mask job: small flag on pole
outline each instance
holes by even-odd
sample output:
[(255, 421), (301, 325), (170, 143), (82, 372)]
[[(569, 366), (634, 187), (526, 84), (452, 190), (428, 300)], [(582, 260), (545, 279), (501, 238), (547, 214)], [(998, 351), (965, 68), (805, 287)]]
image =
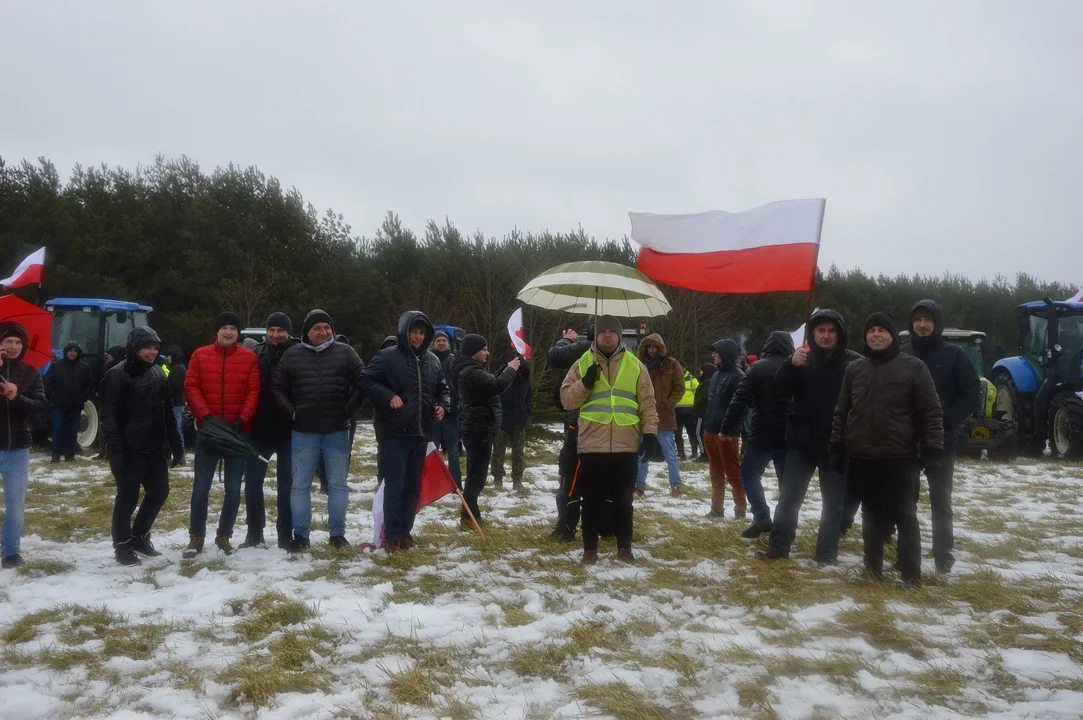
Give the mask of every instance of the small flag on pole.
[(0, 286), (10, 289), (36, 284), (41, 284), (45, 259), (45, 248), (43, 247), (32, 253), (19, 264), (11, 276), (0, 280)]
[(512, 314), (509, 319), (507, 328), (511, 343), (515, 350), (524, 358), (529, 360), (531, 356), (531, 347), (525, 342), (522, 315), (522, 308), (517, 308)]

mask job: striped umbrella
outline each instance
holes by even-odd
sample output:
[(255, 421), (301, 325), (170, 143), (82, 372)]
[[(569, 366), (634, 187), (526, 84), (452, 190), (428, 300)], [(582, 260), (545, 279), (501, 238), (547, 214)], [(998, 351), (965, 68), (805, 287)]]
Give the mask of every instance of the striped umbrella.
[(553, 267), (527, 283), (517, 296), (518, 300), (526, 304), (545, 309), (576, 314), (610, 315), (627, 318), (649, 318), (667, 314), (672, 308), (660, 289), (646, 276), (634, 268), (615, 263), (602, 261), (578, 261)]

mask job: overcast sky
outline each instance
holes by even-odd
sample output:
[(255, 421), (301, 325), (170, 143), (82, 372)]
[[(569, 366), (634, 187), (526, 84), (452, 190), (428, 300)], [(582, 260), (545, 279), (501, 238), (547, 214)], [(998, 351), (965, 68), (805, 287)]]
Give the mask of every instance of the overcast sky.
[(1044, 279), (1083, 284), (1083, 1), (935, 1), (609, 2), (397, 2), (1, 2), (0, 16), (0, 154), (8, 161), (46, 156), (66, 175), (75, 163), (129, 166), (187, 154), (208, 170), (223, 163), (255, 164), (318, 206), (340, 211), (358, 234), (372, 235), (389, 209), (420, 233), (429, 217), (499, 236), (513, 229), (566, 231), (580, 226), (597, 237), (620, 238), (629, 232), (628, 210), (669, 213), (744, 209), (782, 198), (827, 197), (820, 263), (880, 272), (959, 272), (975, 278), (1026, 271)]

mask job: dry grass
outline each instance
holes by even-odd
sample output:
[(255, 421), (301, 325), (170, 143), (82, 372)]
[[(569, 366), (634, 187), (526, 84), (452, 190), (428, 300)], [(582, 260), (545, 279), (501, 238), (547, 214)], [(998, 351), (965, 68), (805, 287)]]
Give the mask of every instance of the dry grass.
[(589, 684), (578, 687), (575, 692), (575, 697), (587, 704), (596, 708), (606, 714), (625, 720), (681, 720), (695, 717), (694, 712), (687, 706), (669, 707), (659, 704), (642, 692), (635, 690), (624, 682), (609, 684)]

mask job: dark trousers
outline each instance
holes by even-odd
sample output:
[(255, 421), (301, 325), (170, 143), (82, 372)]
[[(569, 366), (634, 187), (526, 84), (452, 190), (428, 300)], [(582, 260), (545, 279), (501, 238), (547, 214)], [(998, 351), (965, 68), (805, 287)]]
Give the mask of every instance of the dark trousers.
[(764, 450), (752, 445), (747, 445), (745, 450), (740, 469), (741, 481), (754, 519), (771, 523), (771, 511), (766, 501), (762, 483), (762, 477), (768, 464), (773, 462), (776, 475), (780, 482), (784, 474), (787, 454), (786, 450)]
[(459, 413), (445, 417), (444, 421), (434, 422), (431, 440), (438, 449), (442, 446), (447, 455), (448, 468), (457, 484), (462, 487), (462, 470), (460, 460), (460, 438)]
[(635, 487), (638, 465), (638, 453), (593, 453), (580, 455), (577, 486), (581, 486), (583, 510), (583, 546), (585, 551), (596, 551), (600, 535), (610, 515), (618, 549), (631, 549), (633, 529), (633, 508), (632, 499)]
[(558, 519), (557, 529), (566, 534), (574, 535), (580, 520), (581, 510), (581, 504), (579, 488), (574, 487), (578, 462), (577, 429), (578, 421), (573, 422), (565, 422), (564, 442), (560, 452), (558, 463), (559, 470), (560, 486), (556, 499)]
[[(476, 435), (468, 434), (463, 436), (463, 442), (466, 450), (467, 470), (463, 493), (467, 504), (476, 519), (481, 523), (481, 517), (478, 505), (478, 498), (485, 486), (492, 454), (494, 440), (494, 436), (489, 434)], [(465, 507), (461, 512), (461, 517), (465, 521), (468, 517)]]
[(52, 455), (56, 457), (63, 455), (70, 458), (75, 456), (78, 451), (77, 440), (81, 418), (82, 408), (70, 411), (53, 408), (52, 413), (52, 438), (51, 445)]
[(921, 575), (920, 552), (920, 532), (916, 511), (919, 482), (919, 465), (917, 459), (894, 459), (876, 460), (855, 458), (850, 461), (862, 507), (862, 523), (865, 567), (876, 574), (882, 573), (884, 539), (892, 523), (898, 528), (898, 566), (904, 580), (919, 580)]
[(932, 519), (932, 551), (935, 559), (942, 562), (952, 558), (952, 552), (954, 548), (953, 515), (951, 500), (955, 462), (955, 451), (945, 451), (940, 470), (934, 473), (926, 472), (929, 489)]
[[(116, 479), (117, 490), (112, 517), (112, 538), (114, 547), (131, 540), (133, 536), (143, 536), (150, 532), (153, 524), (169, 494), (168, 469), (165, 453), (151, 453), (147, 454), (125, 453), (122, 477)], [(141, 486), (144, 490), (144, 497), (133, 523), (132, 514), (139, 503), (139, 494)]]
[(402, 541), (411, 533), (415, 519), (421, 479), (428, 442), (426, 438), (406, 436), (394, 436), (383, 439), (383, 465), (385, 489), (384, 496), (384, 521), (386, 541)]
[[(276, 480), (277, 504), (276, 531), (279, 542), (289, 542), (292, 537), (292, 515), (290, 499), (292, 484), (292, 440), (288, 438), (280, 442), (253, 440), (250, 442), (261, 456), (269, 459), (273, 454), (277, 457)], [(245, 476), (245, 497), (247, 532), (250, 537), (258, 532), (262, 532), (266, 525), (264, 490), (264, 483), (267, 472), (267, 464), (257, 458), (251, 458), (246, 461)]]
[(246, 460), (238, 457), (225, 457), (208, 451), (201, 437), (197, 434), (194, 465), (194, 478), (190, 510), (190, 536), (201, 538), (205, 538), (210, 493), (220, 460), (224, 467), (225, 494), (216, 537), (231, 538), (240, 505), (241, 487)]
[(684, 434), (687, 433), (689, 444), (689, 456), (696, 457), (698, 452), (697, 425), (698, 420), (691, 407), (676, 407), (677, 430), (675, 434), (675, 440), (678, 453), (681, 459), (686, 459), (684, 440)]
[(799, 513), (813, 475), (818, 469), (822, 504), (821, 516), (816, 545), (816, 560), (821, 561), (836, 561), (846, 494), (846, 477), (832, 469), (825, 458), (818, 460), (803, 449), (793, 448), (788, 451), (783, 475), (780, 479), (780, 497), (776, 508), (770, 536), (770, 548), (783, 556), (788, 556), (796, 533)]

